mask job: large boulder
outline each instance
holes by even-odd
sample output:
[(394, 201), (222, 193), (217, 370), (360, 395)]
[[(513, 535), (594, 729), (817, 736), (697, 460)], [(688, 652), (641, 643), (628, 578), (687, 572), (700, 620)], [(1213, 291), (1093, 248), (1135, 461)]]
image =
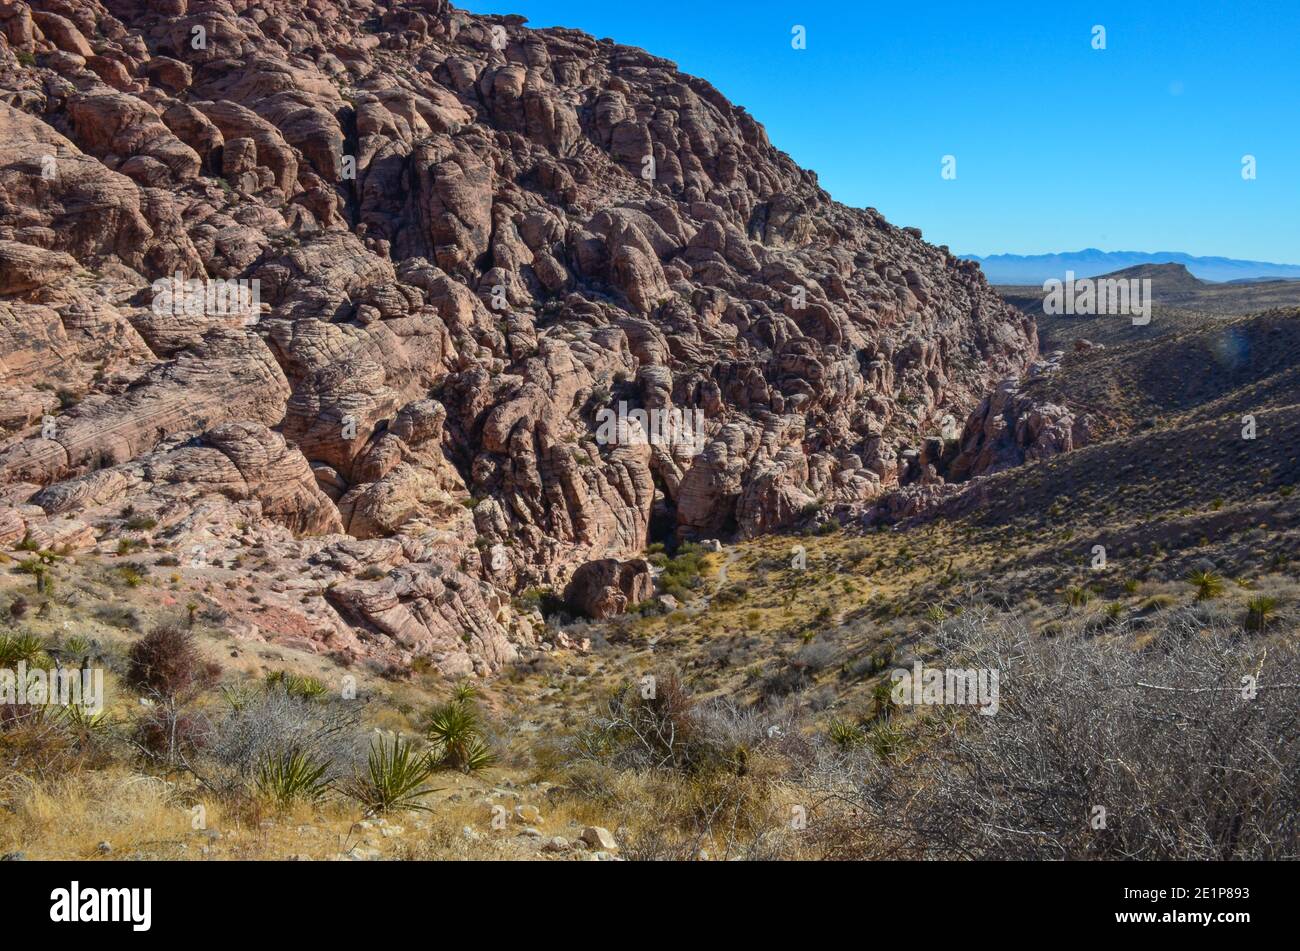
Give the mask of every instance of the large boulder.
[(572, 608), (593, 619), (606, 618), (624, 613), (631, 607), (653, 596), (654, 584), (649, 563), (643, 559), (620, 561), (616, 559), (601, 559), (584, 564), (577, 569), (565, 590), (565, 600)]

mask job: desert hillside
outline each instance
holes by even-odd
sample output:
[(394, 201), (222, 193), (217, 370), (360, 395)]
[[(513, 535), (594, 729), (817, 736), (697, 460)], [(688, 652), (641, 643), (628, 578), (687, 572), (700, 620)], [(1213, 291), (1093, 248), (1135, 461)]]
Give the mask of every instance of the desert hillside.
[[(743, 108), (654, 54), (568, 29), (531, 29), (520, 16), (473, 16), (443, 1), (0, 0), (0, 670), (103, 677), (96, 709), (4, 697), (0, 711), (0, 856), (39, 859), (1238, 859), (1300, 856), (1297, 621), (1300, 284), (1210, 285), (1169, 264), (1114, 275), (1154, 286), (1152, 320), (1045, 314), (1041, 288), (991, 288), (978, 268), (875, 212), (834, 203)], [(896, 688), (922, 669), (972, 673), (971, 696), (936, 703)]]
[[(0, 253), (6, 436), (0, 447), (0, 538), (100, 552), (131, 544), (228, 568), (245, 547), (259, 548), (291, 577), (277, 617), (257, 619), (264, 637), (313, 641), (322, 652), (430, 660), (446, 675), (494, 673), (540, 636), (507, 608), (510, 595), (540, 585), (562, 588), (585, 563), (636, 557), (649, 541), (760, 533), (785, 526), (816, 500), (863, 504), (902, 476), (906, 452), (1034, 355), (1033, 324), (991, 292), (978, 270), (874, 213), (840, 207), (768, 140), (761, 126), (706, 83), (651, 55), (567, 30), (528, 30), (517, 17), (473, 17), (442, 3), (59, 3), (6, 4), (0, 53)], [(699, 412), (701, 441), (598, 441), (598, 413), (604, 408)], [(214, 308), (213, 280), (246, 281), (258, 298)]]

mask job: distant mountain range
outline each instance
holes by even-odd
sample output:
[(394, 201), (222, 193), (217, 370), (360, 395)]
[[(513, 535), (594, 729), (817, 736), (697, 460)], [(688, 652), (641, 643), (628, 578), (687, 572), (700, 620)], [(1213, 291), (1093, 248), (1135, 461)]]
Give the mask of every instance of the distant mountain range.
[(1092, 277), (1139, 265), (1162, 264), (1182, 264), (1194, 275), (1202, 280), (1218, 282), (1236, 282), (1283, 279), (1300, 280), (1300, 265), (1284, 264), (1216, 257), (1201, 257), (1179, 252), (1144, 252), (1122, 251), (1106, 252), (1091, 247), (1080, 251), (1034, 255), (997, 254), (988, 256), (962, 255), (980, 264), (990, 282), (994, 284), (1038, 284), (1050, 278), (1063, 279), (1066, 271), (1073, 271), (1077, 278)]

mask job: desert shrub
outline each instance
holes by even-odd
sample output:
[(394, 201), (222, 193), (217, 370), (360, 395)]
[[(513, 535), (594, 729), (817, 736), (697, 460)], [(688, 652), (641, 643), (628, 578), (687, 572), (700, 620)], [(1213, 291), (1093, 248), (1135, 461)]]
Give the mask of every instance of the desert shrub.
[(811, 685), (812, 681), (806, 668), (787, 665), (764, 678), (759, 688), (760, 696), (764, 702), (771, 702), (805, 689)]
[(520, 595), (515, 598), (516, 609), (523, 613), (528, 613), (534, 610), (541, 612), (544, 617), (562, 616), (567, 613), (567, 608), (563, 599), (553, 589), (545, 587), (533, 587), (527, 589)]
[[(120, 556), (130, 555), (140, 550), (145, 546), (138, 540), (124, 537), (119, 539), (115, 552)], [(125, 583), (133, 587), (138, 585), (143, 579), (143, 574), (137, 566), (122, 566), (119, 570)]]
[(766, 853), (767, 838), (785, 827), (775, 795), (784, 767), (787, 743), (799, 747), (804, 742), (787, 710), (761, 711), (726, 700), (695, 701), (674, 671), (656, 677), (653, 691), (645, 691), (644, 683), (630, 684), (610, 696), (600, 710), (568, 743), (561, 757), (566, 763), (566, 788), (628, 828), (622, 854), (634, 859), (695, 859), (702, 850), (725, 858), (733, 854), (755, 857)]
[(791, 666), (804, 670), (811, 674), (819, 673), (834, 663), (836, 651), (833, 645), (825, 641), (816, 641), (802, 647), (790, 661)]
[(249, 687), (233, 687), (223, 691), (225, 703), (223, 711), (214, 718), (212, 739), (206, 751), (205, 762), (209, 782), (223, 794), (238, 795), (255, 782), (264, 764), (280, 761), (296, 751), (314, 762), (329, 764), (321, 778), (329, 782), (343, 779), (363, 757), (368, 744), (361, 729), (359, 705), (343, 702), (327, 703), (315, 702), (279, 689), (262, 690)]
[(470, 684), (457, 685), (452, 701), (433, 708), (429, 716), (426, 734), (433, 745), (432, 760), (439, 767), (458, 769), (467, 773), (487, 768), (495, 763), (495, 755), (484, 733), (480, 715), (473, 703), (474, 692)]
[(202, 658), (191, 632), (171, 625), (162, 625), (155, 628), (131, 647), (126, 675), (126, 682), (139, 692), (167, 698), (175, 698), (185, 693), (203, 688), (215, 681), (218, 670)]
[(1177, 604), (1177, 600), (1174, 596), (1166, 594), (1157, 594), (1144, 599), (1138, 604), (1138, 610), (1143, 613), (1150, 613), (1162, 611), (1171, 608)]
[(111, 626), (126, 630), (139, 631), (142, 626), (140, 615), (135, 609), (118, 605), (99, 605), (92, 611), (95, 618)]
[(682, 601), (688, 600), (692, 591), (702, 585), (702, 573), (705, 563), (705, 553), (700, 547), (692, 543), (685, 543), (679, 547), (675, 556), (663, 563), (662, 571), (658, 580), (662, 591)]
[[(995, 716), (955, 706), (922, 716), (889, 719), (890, 730), (902, 736), (903, 769), (888, 737), (852, 753), (821, 757), (808, 783), (829, 806), (809, 824), (807, 842), (823, 857), (1032, 859), (1104, 858), (1210, 860), (1282, 858), (1296, 854), (1300, 838), (1300, 708), (1284, 685), (1300, 682), (1300, 650), (1292, 643), (1262, 644), (1239, 637), (1231, 624), (1209, 622), (1193, 611), (1170, 611), (1151, 621), (1151, 640), (1137, 651), (1123, 638), (1035, 638), (1022, 619), (978, 609), (946, 627), (939, 658), (930, 663), (1000, 670), (1001, 696)], [(1244, 698), (1241, 676), (1258, 676), (1258, 694)], [(1106, 809), (1105, 828), (1093, 826), (1097, 806)]]
[(1196, 601), (1203, 601), (1210, 600), (1220, 596), (1223, 592), (1225, 586), (1224, 579), (1215, 572), (1203, 570), (1192, 571), (1187, 577), (1187, 581), (1196, 589)]
[(767, 740), (766, 729), (779, 722), (788, 724), (782, 714), (743, 708), (730, 701), (717, 700), (698, 704), (676, 672), (670, 670), (650, 680), (626, 684), (608, 697), (597, 714), (581, 730), (571, 748), (572, 759), (598, 762), (619, 769), (669, 770), (685, 774), (696, 774), (713, 770), (743, 771), (750, 752)]
[(325, 778), (331, 764), (328, 760), (315, 758), (308, 752), (295, 748), (291, 748), (274, 753), (267, 754), (259, 764), (256, 783), (258, 792), (282, 811), (299, 802), (315, 803), (323, 798), (330, 788), (329, 780)]
[(4, 764), (6, 778), (24, 776), (45, 780), (66, 775), (84, 766), (96, 764), (88, 760), (89, 747), (69, 725), (59, 709), (45, 705), (19, 704), (0, 704), (0, 759)]
[(1261, 595), (1250, 599), (1247, 603), (1247, 612), (1244, 626), (1249, 630), (1259, 632), (1264, 631), (1269, 620), (1277, 610), (1278, 602), (1276, 598)]
[(381, 738), (370, 750), (365, 771), (358, 770), (342, 787), (344, 793), (359, 803), (370, 813), (377, 814), (401, 809), (412, 810), (430, 810), (420, 799), (434, 791), (422, 785), (435, 767), (428, 752), (416, 752), (410, 742), (396, 736), (390, 744)]
[(138, 748), (148, 757), (170, 765), (182, 762), (207, 746), (211, 736), (211, 724), (203, 715), (186, 709), (170, 699), (151, 706), (136, 723), (135, 738)]

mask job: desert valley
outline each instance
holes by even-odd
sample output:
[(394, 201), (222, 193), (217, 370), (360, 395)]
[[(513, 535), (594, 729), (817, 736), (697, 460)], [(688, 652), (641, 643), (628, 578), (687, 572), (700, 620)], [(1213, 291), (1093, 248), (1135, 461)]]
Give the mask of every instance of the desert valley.
[[(1061, 312), (1040, 285), (990, 285), (979, 265), (872, 209), (840, 205), (740, 105), (653, 53), (575, 31), (457, 10), (444, 0), (0, 0), (0, 855), (13, 859), (1283, 859), (1300, 855), (1300, 495), (1300, 281), (1203, 282), (1180, 264), (1144, 264), (1105, 277), (1145, 291), (1146, 312)], [(82, 704), (52, 705), (31, 683), (84, 691)]]

